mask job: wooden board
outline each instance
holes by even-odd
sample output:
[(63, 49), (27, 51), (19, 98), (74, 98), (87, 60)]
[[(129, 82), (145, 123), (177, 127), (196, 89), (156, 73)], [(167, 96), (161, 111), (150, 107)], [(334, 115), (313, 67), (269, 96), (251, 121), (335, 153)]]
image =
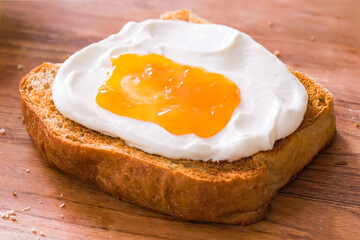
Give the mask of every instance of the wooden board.
[[(319, 0), (288, 1), (282, 0), (234, 1), (196, 1), (192, 0), (178, 1), (155, 0), (99, 1), (1, 1), (0, 48), (0, 128), (5, 128), (6, 133), (0, 137), (0, 213), (13, 208), (17, 214), (17, 221), (0, 219), (0, 239), (175, 239), (360, 239), (360, 128), (355, 127), (355, 122), (360, 122), (360, 0), (333, 1)], [(264, 220), (246, 227), (229, 225), (185, 222), (120, 201), (94, 187), (76, 180), (62, 173), (40, 158), (22, 123), (18, 92), (19, 81), (27, 72), (44, 61), (63, 62), (66, 56), (119, 30), (127, 21), (157, 18), (161, 13), (181, 8), (188, 8), (215, 23), (225, 24), (246, 32), (271, 51), (280, 50), (279, 58), (294, 69), (307, 73), (334, 93), (338, 132), (332, 145), (321, 153), (290, 183), (273, 199), (268, 217)], [(31, 228), (44, 231), (46, 237), (32, 233)], [(58, 206), (63, 202), (67, 203), (63, 209)], [(21, 210), (28, 206), (32, 208), (28, 211)], [(12, 194), (13, 190), (18, 194), (15, 198)], [(272, 21), (273, 25), (268, 27), (268, 21)]]

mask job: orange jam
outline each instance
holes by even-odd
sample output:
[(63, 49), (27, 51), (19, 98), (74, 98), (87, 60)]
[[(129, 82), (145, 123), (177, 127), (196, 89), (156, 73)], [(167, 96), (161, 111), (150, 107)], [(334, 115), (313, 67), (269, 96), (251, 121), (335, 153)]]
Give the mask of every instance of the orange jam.
[(240, 90), (234, 82), (220, 74), (209, 72), (203, 68), (179, 64), (161, 55), (153, 54), (142, 55), (132, 54), (124, 54), (112, 60), (113, 71), (110, 76), (99, 89), (96, 99), (99, 106), (118, 115), (155, 123), (175, 135), (194, 134), (205, 139), (215, 135), (227, 125), (235, 109), (240, 104)]

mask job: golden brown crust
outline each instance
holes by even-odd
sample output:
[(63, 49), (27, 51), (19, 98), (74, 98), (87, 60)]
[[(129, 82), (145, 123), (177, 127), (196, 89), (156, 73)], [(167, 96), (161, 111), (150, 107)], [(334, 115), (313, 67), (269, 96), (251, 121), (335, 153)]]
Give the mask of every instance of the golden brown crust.
[(45, 158), (63, 171), (88, 182), (96, 183), (101, 189), (125, 200), (154, 210), (189, 220), (238, 224), (248, 224), (261, 219), (266, 215), (267, 207), (272, 196), (276, 194), (277, 189), (283, 186), (313, 158), (315, 154), (329, 143), (335, 131), (335, 121), (332, 96), (304, 74), (293, 72), (305, 87), (309, 95), (308, 107), (302, 124), (296, 132), (287, 137), (276, 142), (274, 149), (256, 154), (251, 157), (245, 158), (232, 163), (226, 162), (217, 163), (165, 158), (160, 156), (147, 154), (140, 150), (127, 146), (121, 139), (109, 137), (84, 127), (62, 116), (55, 107), (51, 99), (51, 86), (59, 66), (51, 63), (43, 63), (22, 79), (19, 87), (22, 108), (27, 129), (36, 146)]
[(163, 14), (162, 14), (160, 18), (164, 20), (178, 20), (190, 22), (195, 23), (210, 23), (207, 20), (200, 17), (193, 13), (189, 10), (183, 9), (179, 10), (178, 10), (171, 12), (167, 12)]

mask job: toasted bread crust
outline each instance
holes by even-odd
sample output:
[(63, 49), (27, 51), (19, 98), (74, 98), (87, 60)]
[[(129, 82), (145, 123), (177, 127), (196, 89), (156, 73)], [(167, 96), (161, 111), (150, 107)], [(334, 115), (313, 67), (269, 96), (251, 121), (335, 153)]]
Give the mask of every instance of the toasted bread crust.
[[(30, 136), (43, 157), (63, 171), (85, 181), (94, 183), (107, 192), (126, 201), (177, 217), (190, 220), (236, 224), (248, 224), (265, 217), (270, 199), (274, 196), (279, 188), (283, 186), (311, 160), (323, 148), (330, 142), (336, 130), (332, 95), (305, 75), (297, 72), (293, 72), (305, 87), (309, 95), (308, 107), (302, 124), (293, 134), (276, 142), (272, 150), (258, 153), (250, 157), (233, 162), (205, 162), (182, 159), (171, 159), (156, 155), (148, 154), (140, 150), (126, 145), (123, 140), (98, 133), (66, 118), (56, 109), (51, 98), (51, 85), (60, 65), (44, 63), (23, 78), (19, 87), (21, 103), (26, 126)], [(184, 11), (187, 16), (177, 16), (176, 19), (189, 20), (189, 12)], [(174, 15), (168, 14), (168, 18)]]

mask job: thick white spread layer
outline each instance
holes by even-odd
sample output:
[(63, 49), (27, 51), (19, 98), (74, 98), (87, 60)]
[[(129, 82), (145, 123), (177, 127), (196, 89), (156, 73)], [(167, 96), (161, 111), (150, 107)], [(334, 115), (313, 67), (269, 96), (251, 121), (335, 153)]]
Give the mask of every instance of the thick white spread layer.
[[(147, 20), (139, 23), (133, 22), (127, 23), (120, 32), (109, 37), (97, 43), (92, 44), (75, 53), (62, 64), (56, 76), (52, 89), (53, 99), (56, 107), (63, 115), (91, 129), (113, 136), (117, 136), (125, 140), (128, 145), (136, 147), (146, 152), (172, 158), (183, 158), (195, 160), (232, 161), (255, 154), (260, 151), (272, 149), (275, 141), (291, 134), (297, 129), (302, 121), (306, 110), (308, 97), (305, 89), (295, 76), (291, 73), (285, 64), (246, 34), (226, 26), (214, 24), (195, 24), (181, 21)], [(111, 68), (111, 58), (126, 53), (146, 54), (153, 53), (160, 54), (179, 63), (203, 67), (208, 71), (222, 74), (232, 80), (239, 86), (241, 94), (241, 102), (234, 112), (226, 127), (217, 134), (209, 138), (201, 138), (193, 134), (181, 135), (175, 135), (171, 134), (157, 124), (133, 119), (116, 115), (98, 106), (95, 99), (98, 89), (102, 84)]]

